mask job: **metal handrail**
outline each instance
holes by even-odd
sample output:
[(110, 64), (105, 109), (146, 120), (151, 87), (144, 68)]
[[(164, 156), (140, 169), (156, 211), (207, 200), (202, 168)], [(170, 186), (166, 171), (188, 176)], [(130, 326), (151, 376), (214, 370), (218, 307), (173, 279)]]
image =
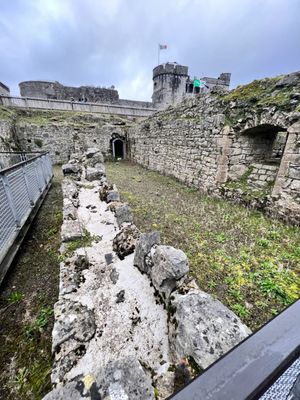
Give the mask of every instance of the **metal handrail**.
[(266, 324), (260, 329), (214, 363), (199, 376), (178, 392), (168, 398), (175, 400), (256, 400), (260, 398), (289, 367), (300, 355), (300, 300), (298, 300)]
[[(48, 154), (50, 152), (40, 152), (38, 155), (27, 160), (22, 161), (13, 165), (13, 166), (8, 167), (1, 170), (0, 171), (0, 175), (6, 174), (8, 172), (12, 170), (20, 168), (20, 167), (29, 163), (39, 158), (44, 155)], [(31, 152), (29, 152), (12, 152), (7, 154), (34, 154), (39, 152), (29, 153)], [(4, 152), (0, 152), (0, 154), (2, 153), (6, 153)]]
[[(0, 284), (4, 277), (29, 226), (31, 220), (37, 211), (45, 195), (50, 186), (53, 174), (50, 156), (48, 152), (35, 153), (19, 152), (3, 152), (2, 154), (15, 156), (24, 154), (25, 157), (31, 154), (35, 156), (19, 162), (0, 171)], [(12, 157), (12, 161), (15, 161), (15, 157)]]

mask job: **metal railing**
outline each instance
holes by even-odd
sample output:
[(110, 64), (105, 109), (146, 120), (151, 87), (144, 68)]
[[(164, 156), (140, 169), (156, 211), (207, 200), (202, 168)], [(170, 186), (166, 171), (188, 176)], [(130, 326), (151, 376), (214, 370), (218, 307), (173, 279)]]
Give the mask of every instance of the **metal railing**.
[(41, 203), (50, 185), (53, 174), (51, 160), (48, 153), (37, 153), (0, 152), (0, 160), (2, 167), (0, 170), (0, 284), (3, 279), (6, 272), (28, 228), (28, 220), (35, 214)]
[[(289, 379), (291, 364), (298, 359), (295, 365), (300, 365), (300, 300), (298, 300), (252, 335), (222, 357), (185, 387), (168, 399), (175, 400), (256, 400), (283, 399), (277, 395), (263, 395), (267, 391), (277, 393), (281, 391), (289, 392), (293, 384), (293, 379)], [(281, 376), (285, 377), (280, 381)]]

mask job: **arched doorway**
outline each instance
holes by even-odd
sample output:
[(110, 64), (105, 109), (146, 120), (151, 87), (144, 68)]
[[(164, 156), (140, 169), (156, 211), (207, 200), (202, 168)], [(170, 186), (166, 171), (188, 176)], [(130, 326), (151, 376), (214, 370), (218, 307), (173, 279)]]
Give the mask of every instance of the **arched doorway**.
[(117, 138), (112, 141), (112, 152), (113, 158), (118, 159), (123, 159), (126, 157), (126, 153), (125, 142), (123, 139)]

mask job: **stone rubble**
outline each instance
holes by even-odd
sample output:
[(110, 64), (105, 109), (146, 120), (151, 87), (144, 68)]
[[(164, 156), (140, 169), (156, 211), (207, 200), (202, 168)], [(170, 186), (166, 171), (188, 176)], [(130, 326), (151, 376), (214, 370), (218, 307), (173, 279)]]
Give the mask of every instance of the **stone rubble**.
[(102, 159), (97, 149), (89, 149), (85, 155), (77, 159), (73, 154), (72, 164), (82, 170), (81, 181), (73, 173), (67, 173), (63, 183), (64, 209), (61, 236), (63, 242), (60, 269), (60, 288), (59, 299), (55, 306), (55, 323), (53, 331), (54, 364), (52, 372), (53, 391), (45, 396), (44, 400), (73, 399), (104, 399), (116, 400), (165, 399), (178, 389), (178, 381), (186, 383), (194, 375), (192, 364), (205, 368), (251, 333), (234, 313), (199, 289), (195, 283), (189, 282), (187, 256), (180, 250), (160, 244), (159, 232), (141, 233), (132, 222), (132, 214), (129, 206), (120, 202), (120, 197), (116, 187), (107, 184), (105, 175), (96, 175), (95, 180), (89, 181), (87, 172), (91, 167), (93, 158)]
[(171, 293), (176, 287), (180, 287), (181, 280), (185, 277), (189, 270), (187, 257), (184, 252), (178, 249), (168, 246), (159, 245), (155, 248), (151, 254), (153, 265), (150, 271), (150, 276), (154, 286), (159, 292), (165, 300), (168, 300)]
[(171, 303), (172, 315), (169, 334), (173, 353), (177, 359), (191, 356), (201, 369), (206, 368), (225, 353), (250, 334), (251, 332), (246, 326), (241, 323), (237, 316), (221, 303), (217, 300), (213, 299), (209, 294), (203, 292), (196, 287), (185, 294), (173, 293)]

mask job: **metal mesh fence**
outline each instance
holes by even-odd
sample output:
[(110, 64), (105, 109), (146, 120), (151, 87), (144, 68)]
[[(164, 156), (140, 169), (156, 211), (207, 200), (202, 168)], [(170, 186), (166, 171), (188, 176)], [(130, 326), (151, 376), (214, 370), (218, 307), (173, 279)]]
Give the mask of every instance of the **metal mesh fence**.
[(0, 265), (11, 245), (39, 199), (52, 177), (52, 166), (49, 154), (45, 154), (7, 153), (0, 153), (0, 159), (5, 161), (5, 169), (0, 170)]

